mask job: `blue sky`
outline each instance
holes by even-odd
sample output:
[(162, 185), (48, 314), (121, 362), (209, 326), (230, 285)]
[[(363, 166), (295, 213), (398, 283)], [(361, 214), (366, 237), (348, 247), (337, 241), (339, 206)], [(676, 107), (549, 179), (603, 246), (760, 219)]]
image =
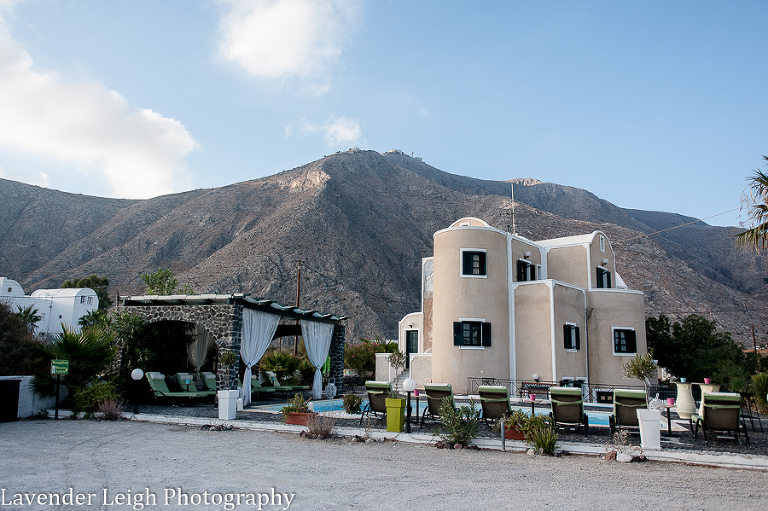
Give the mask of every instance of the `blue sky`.
[[(109, 0), (0, 0), (0, 176), (71, 192), (103, 196), (143, 198), (176, 191), (220, 186), (274, 174), (353, 146), (383, 152), (397, 147), (446, 172), (493, 180), (526, 177), (583, 188), (621, 207), (674, 212), (703, 219), (739, 207), (747, 176), (764, 165), (761, 155), (768, 154), (768, 40), (765, 36), (768, 2), (648, 1), (499, 1), (495, 2), (376, 0)], [(737, 225), (739, 210), (706, 220), (714, 225)]]

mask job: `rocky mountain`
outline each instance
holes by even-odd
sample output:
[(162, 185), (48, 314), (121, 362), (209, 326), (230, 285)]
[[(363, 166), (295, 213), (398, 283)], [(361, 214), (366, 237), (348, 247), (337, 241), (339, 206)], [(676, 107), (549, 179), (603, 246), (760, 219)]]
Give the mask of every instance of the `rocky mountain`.
[(514, 185), (516, 234), (535, 240), (603, 230), (608, 234), (617, 254), (619, 272), (630, 287), (645, 291), (647, 314), (680, 317), (696, 311), (716, 320), (739, 340), (751, 345), (751, 324), (761, 333), (768, 329), (763, 262), (755, 254), (734, 248), (731, 229), (709, 226), (700, 222), (665, 231), (696, 220), (675, 214), (622, 209), (584, 190), (526, 179), (488, 181), (446, 173), (395, 150), (382, 154), (352, 149), (273, 176), (208, 190), (198, 190), (134, 202), (70, 194), (0, 179), (0, 273), (19, 281), (28, 292), (41, 287), (57, 287), (65, 280), (94, 273), (110, 276), (113, 291), (126, 294), (141, 293), (141, 274), (168, 267), (199, 292), (246, 292), (285, 303), (295, 303), (298, 260), (302, 260), (302, 306), (349, 316), (348, 337), (394, 337), (399, 318), (420, 308), (420, 259), (432, 255), (432, 234), (463, 216), (476, 216), (505, 231), (512, 228), (512, 189)]

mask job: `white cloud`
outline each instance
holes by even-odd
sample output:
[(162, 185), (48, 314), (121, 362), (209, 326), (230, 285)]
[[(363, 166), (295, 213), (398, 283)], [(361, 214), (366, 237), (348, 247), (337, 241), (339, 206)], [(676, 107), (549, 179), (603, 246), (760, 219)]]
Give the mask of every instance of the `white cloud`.
[[(183, 157), (196, 148), (197, 144), (179, 121), (164, 117), (152, 110), (136, 108), (118, 93), (95, 81), (68, 81), (56, 74), (35, 69), (32, 57), (11, 35), (6, 23), (0, 13), (0, 110), (2, 117), (0, 124), (0, 147), (33, 155), (53, 158), (69, 164), (75, 163), (84, 172), (96, 171), (102, 173), (111, 187), (111, 196), (142, 198), (178, 191), (178, 182), (187, 180)], [(37, 183), (49, 183), (49, 176), (38, 176)], [(66, 182), (66, 176), (50, 176), (57, 180)]]
[[(325, 136), (326, 142), (329, 147), (335, 147), (345, 144), (355, 144), (362, 140), (362, 132), (360, 126), (359, 121), (342, 117), (337, 117), (332, 114), (324, 124), (311, 123), (303, 118), (300, 123), (300, 130), (303, 135), (321, 133)], [(291, 130), (288, 126), (286, 129), (286, 135), (290, 134)]]
[(339, 58), (351, 28), (355, 26), (361, 0), (220, 0), (230, 8), (220, 22), (221, 37), (220, 52), (225, 59), (235, 63), (252, 76), (270, 79), (283, 79), (295, 77), (311, 85), (318, 94), (325, 92), (330, 86), (329, 69)]

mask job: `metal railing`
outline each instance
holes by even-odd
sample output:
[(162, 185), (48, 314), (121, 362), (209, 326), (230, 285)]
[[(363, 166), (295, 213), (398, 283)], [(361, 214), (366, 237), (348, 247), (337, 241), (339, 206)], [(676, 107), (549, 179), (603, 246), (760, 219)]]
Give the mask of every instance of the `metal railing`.
[[(598, 383), (588, 383), (580, 381), (564, 380), (558, 382), (539, 380), (516, 380), (482, 377), (468, 377), (468, 394), (477, 394), (479, 385), (507, 386), (510, 397), (524, 397), (530, 393), (535, 393), (540, 388), (542, 397), (549, 394), (549, 388), (555, 386), (566, 386), (582, 388), (582, 393), (586, 402), (597, 403), (611, 402), (605, 398), (615, 389), (634, 389), (645, 390), (645, 386), (631, 385), (622, 385)], [(676, 390), (675, 386), (659, 385), (649, 385), (648, 390), (649, 397), (655, 397), (657, 393), (662, 400), (668, 397), (676, 397)]]

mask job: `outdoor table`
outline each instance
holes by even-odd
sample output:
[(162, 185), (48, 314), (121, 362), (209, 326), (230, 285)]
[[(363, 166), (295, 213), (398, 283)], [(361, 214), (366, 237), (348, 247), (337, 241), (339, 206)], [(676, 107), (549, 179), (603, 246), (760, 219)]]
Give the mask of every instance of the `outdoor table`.
[(524, 403), (530, 403), (531, 405), (531, 416), (533, 417), (535, 414), (535, 404), (538, 403), (543, 403), (543, 400), (532, 400), (528, 398), (525, 398), (521, 401)]
[(658, 407), (659, 409), (666, 410), (667, 422), (667, 432), (666, 436), (670, 437), (673, 436), (671, 429), (671, 408), (675, 406), (675, 405), (664, 404), (660, 404)]

